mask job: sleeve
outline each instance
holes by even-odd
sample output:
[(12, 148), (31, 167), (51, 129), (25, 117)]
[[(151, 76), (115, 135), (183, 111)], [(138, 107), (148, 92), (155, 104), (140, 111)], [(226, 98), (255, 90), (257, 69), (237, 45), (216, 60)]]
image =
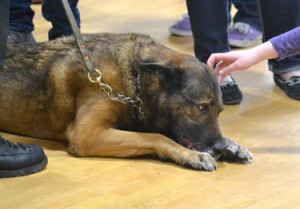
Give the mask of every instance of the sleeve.
[(272, 38), (269, 40), (279, 55), (279, 60), (285, 59), (287, 57), (292, 56), (298, 54), (300, 54), (300, 26), (296, 28), (280, 35)]

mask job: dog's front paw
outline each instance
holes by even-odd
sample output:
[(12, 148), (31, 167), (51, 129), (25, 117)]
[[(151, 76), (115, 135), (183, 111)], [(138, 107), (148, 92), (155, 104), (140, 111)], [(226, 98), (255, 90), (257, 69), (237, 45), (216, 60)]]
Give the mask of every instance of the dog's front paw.
[(225, 149), (220, 157), (220, 159), (225, 160), (233, 161), (235, 162), (246, 163), (253, 159), (253, 155), (247, 148), (239, 146), (237, 143), (229, 139), (227, 139), (229, 143), (228, 144), (228, 145)]
[(217, 164), (215, 160), (210, 154), (201, 152), (191, 151), (191, 154), (184, 160), (183, 165), (185, 167), (192, 168), (198, 170), (202, 170), (211, 171), (216, 170)]

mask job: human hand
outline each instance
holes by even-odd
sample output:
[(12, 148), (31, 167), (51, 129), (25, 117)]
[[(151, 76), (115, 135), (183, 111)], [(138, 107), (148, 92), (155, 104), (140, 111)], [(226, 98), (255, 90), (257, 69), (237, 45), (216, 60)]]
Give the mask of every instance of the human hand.
[(218, 53), (212, 54), (209, 58), (207, 62), (208, 66), (217, 68), (215, 69), (217, 77), (219, 77), (221, 83), (227, 75), (234, 71), (247, 69), (253, 65), (258, 63), (264, 60), (277, 58), (280, 56), (275, 49), (269, 41), (253, 48), (247, 50), (233, 51), (225, 53)]
[(225, 53), (215, 53), (210, 56), (207, 62), (208, 65), (213, 68), (215, 67), (215, 72), (217, 77), (219, 77), (221, 83), (223, 81), (227, 75), (234, 71), (243, 70), (247, 69), (253, 65), (260, 61), (254, 51), (255, 50), (248, 49), (250, 50), (233, 51)]

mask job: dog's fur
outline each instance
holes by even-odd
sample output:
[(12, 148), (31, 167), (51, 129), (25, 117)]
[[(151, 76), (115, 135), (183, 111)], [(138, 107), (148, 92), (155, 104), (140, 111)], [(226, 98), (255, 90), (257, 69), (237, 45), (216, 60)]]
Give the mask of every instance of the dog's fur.
[(116, 92), (134, 98), (138, 93), (143, 101), (142, 108), (145, 114), (145, 118), (141, 118), (133, 105), (123, 102), (113, 101), (100, 89), (99, 85), (91, 83), (88, 79), (86, 70), (73, 38), (63, 38), (48, 42), (40, 43), (33, 46), (25, 45), (9, 46), (7, 50), (5, 67), (0, 70), (0, 130), (12, 133), (34, 137), (69, 141), (69, 152), (76, 156), (123, 157), (130, 157), (144, 155), (155, 155), (195, 169), (212, 170), (216, 168), (215, 158), (241, 162), (248, 162), (253, 156), (246, 148), (242, 148), (234, 142), (222, 136), (218, 123), (218, 116), (223, 107), (218, 84), (214, 76), (213, 71), (193, 57), (176, 52), (159, 44), (152, 39), (145, 35), (133, 34), (106, 34), (85, 34), (84, 38), (92, 55), (92, 59), (95, 65), (102, 73), (103, 82), (109, 84)]

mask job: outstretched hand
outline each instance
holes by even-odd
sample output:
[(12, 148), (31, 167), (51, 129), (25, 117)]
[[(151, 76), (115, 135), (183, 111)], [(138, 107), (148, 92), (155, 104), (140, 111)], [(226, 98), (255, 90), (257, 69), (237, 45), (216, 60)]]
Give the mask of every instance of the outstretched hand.
[(216, 67), (215, 72), (217, 76), (221, 77), (221, 82), (223, 81), (226, 76), (234, 71), (243, 70), (247, 69), (258, 62), (259, 62), (257, 59), (255, 54), (249, 49), (250, 50), (234, 51), (233, 51), (225, 53), (218, 53), (212, 54), (209, 58), (207, 62), (208, 65), (213, 68)]
[(212, 68), (216, 67), (215, 71), (217, 78), (219, 76), (221, 83), (227, 75), (234, 71), (243, 70), (247, 69), (253, 65), (258, 63), (266, 59), (278, 58), (278, 54), (270, 42), (265, 42), (265, 43), (253, 48), (245, 50), (226, 52), (228, 53), (215, 53), (210, 56), (207, 62), (208, 66)]

